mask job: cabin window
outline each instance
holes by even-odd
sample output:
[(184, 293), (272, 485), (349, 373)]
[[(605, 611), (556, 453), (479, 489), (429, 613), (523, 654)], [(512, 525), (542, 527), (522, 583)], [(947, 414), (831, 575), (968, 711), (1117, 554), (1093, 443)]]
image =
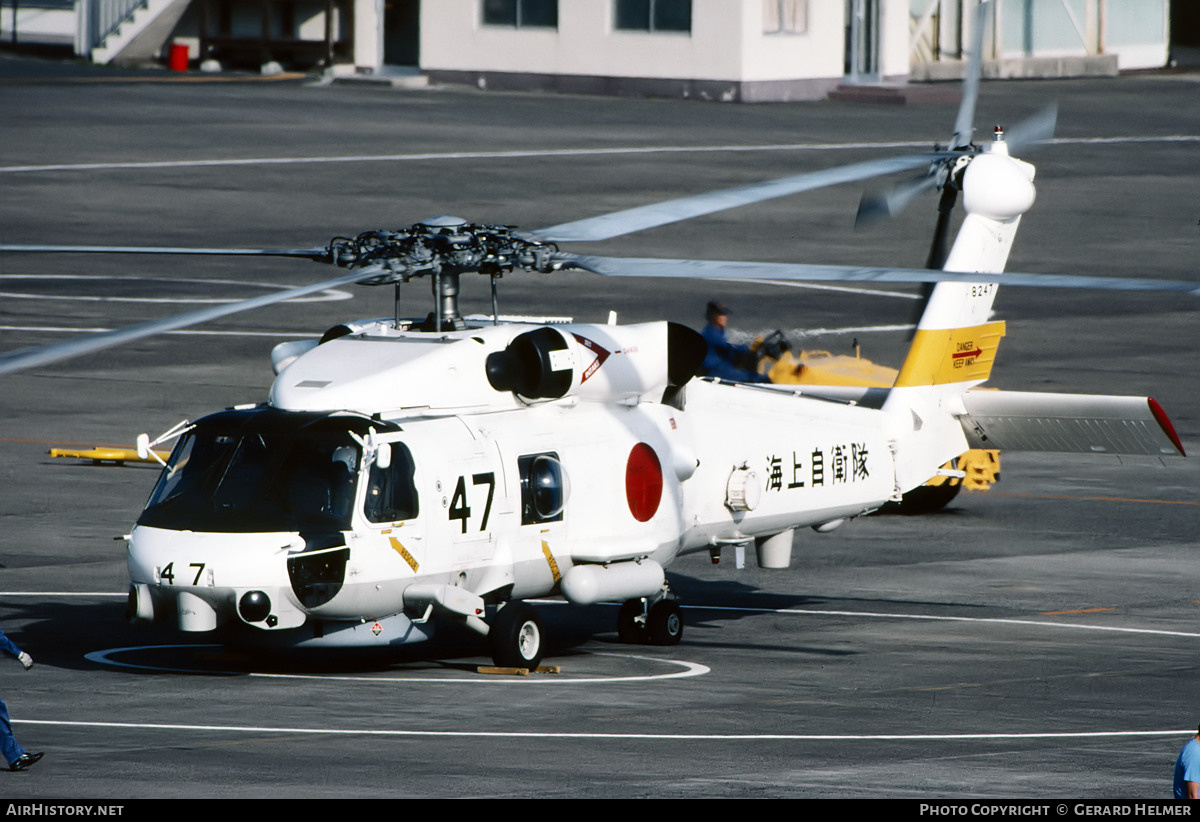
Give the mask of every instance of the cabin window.
[(519, 456), (518, 465), (521, 485), (522, 525), (562, 521), (567, 492), (567, 482), (565, 472), (557, 454), (553, 452)]
[(401, 442), (394, 442), (389, 445), (391, 449), (391, 463), (386, 469), (381, 469), (373, 462), (369, 471), (364, 507), (364, 512), (368, 521), (378, 523), (415, 519), (420, 511), (415, 479), (415, 464), (409, 448)]

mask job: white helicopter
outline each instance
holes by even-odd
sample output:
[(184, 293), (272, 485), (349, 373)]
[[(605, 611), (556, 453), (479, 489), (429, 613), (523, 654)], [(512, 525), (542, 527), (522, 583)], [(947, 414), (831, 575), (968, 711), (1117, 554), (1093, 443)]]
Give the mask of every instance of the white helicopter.
[[(436, 309), (424, 320), (384, 319), (336, 324), (318, 341), (281, 343), (271, 354), (276, 378), (267, 401), (220, 411), (138, 444), (141, 450), (178, 438), (129, 540), (130, 616), (137, 621), (174, 621), (181, 631), (297, 648), (391, 647), (428, 639), (438, 619), (455, 621), (487, 636), (497, 666), (534, 669), (545, 649), (541, 617), (524, 600), (558, 594), (574, 605), (622, 601), (616, 626), (623, 642), (679, 643), (684, 623), (663, 569), (681, 555), (755, 543), (762, 566), (787, 567), (795, 528), (829, 531), (922, 485), (969, 447), (1183, 456), (1183, 447), (1162, 409), (1150, 398), (971, 390), (988, 378), (1004, 325), (990, 318), (998, 281), (1059, 287), (1198, 290), (1192, 283), (1002, 273), (1022, 214), (1034, 203), (1033, 167), (1011, 155), (1013, 146), (1045, 136), (1051, 121), (1039, 117), (1011, 141), (1001, 130), (983, 149), (972, 143), (978, 60), (974, 61), (950, 150), (870, 162), (611, 214), (528, 233), (440, 216), (399, 231), (378, 231), (308, 249), (254, 250), (4, 245), (0, 250), (300, 256), (351, 268), (344, 276), (265, 297), (59, 344), (0, 355), (3, 374), (351, 282), (395, 285), (425, 276), (432, 280)], [(745, 384), (695, 377), (707, 347), (696, 331), (666, 322), (632, 325), (502, 321), (495, 307), (496, 281), (515, 268), (543, 271), (577, 267), (603, 275), (936, 282), (893, 389)], [(596, 257), (561, 252), (556, 243), (598, 240), (803, 190), (923, 166), (930, 171), (881, 202), (889, 210), (936, 186), (943, 196), (930, 270)], [(474, 271), (492, 280), (493, 317), (464, 319), (457, 308), (461, 275)], [(960, 190), (967, 215), (948, 256), (942, 249), (949, 213)]]

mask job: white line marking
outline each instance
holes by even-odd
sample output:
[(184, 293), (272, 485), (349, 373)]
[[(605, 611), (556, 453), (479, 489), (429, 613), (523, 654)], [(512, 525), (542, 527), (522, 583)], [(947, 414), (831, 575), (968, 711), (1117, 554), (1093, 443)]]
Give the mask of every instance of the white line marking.
[[(837, 328), (815, 328), (793, 329), (788, 332), (792, 337), (806, 337), (826, 335), (894, 332), (911, 330), (915, 327), (911, 324), (859, 326)], [(169, 331), (165, 334), (188, 335), (241, 336), (315, 338), (321, 335), (311, 332), (294, 332), (282, 331), (278, 332), (192, 329)], [(111, 331), (111, 328), (95, 327), (18, 326), (10, 325), (0, 325), (0, 331), (46, 332), (65, 333), (91, 333)], [(765, 331), (757, 333), (736, 331), (731, 334), (735, 341), (752, 341), (755, 337), (769, 332)]]
[[(289, 158), (271, 157), (220, 159), (31, 165), (0, 167), (0, 174), (64, 171), (116, 170), (336, 163), (441, 161), (653, 154), (681, 154), (722, 152), (817, 151), (832, 151), (862, 149), (905, 149), (928, 150), (934, 144), (930, 141), (894, 141), (827, 144), (786, 144), (593, 148), (461, 152), (300, 157)], [(1045, 145), (1113, 144), (1132, 143), (1179, 143), (1200, 142), (1200, 136), (1191, 135), (1058, 138), (1045, 141)]]
[(24, 173), (28, 172), (237, 166), (373, 162), (393, 162), (598, 156), (677, 153), (745, 152), (770, 151), (814, 151), (856, 149), (897, 148), (928, 149), (932, 143), (917, 141), (898, 142), (829, 144), (776, 144), (756, 145), (627, 147), (460, 152), (302, 157), (288, 158), (256, 158), (64, 164), (0, 167), (0, 173)]
[[(685, 610), (707, 610), (806, 616), (842, 616), (881, 619), (900, 619), (924, 621), (943, 621), (990, 624), (1003, 624), (1064, 629), (1086, 630), (1193, 638), (1200, 638), (1200, 632), (1189, 632), (1144, 628), (1094, 625), (1013, 618), (995, 618), (916, 614), (892, 614), (880, 612), (804, 609), (779, 609), (742, 606), (680, 605)], [(0, 597), (98, 596), (103, 597), (127, 597), (126, 593), (80, 592), (18, 592), (0, 592)], [(562, 600), (531, 599), (527, 602), (544, 605), (568, 605)], [(215, 646), (145, 646), (150, 647), (219, 647)], [(133, 649), (111, 649), (116, 651)], [(614, 605), (619, 603), (604, 603)]]
[[(99, 282), (117, 280), (200, 284), (205, 285), (225, 285), (285, 290), (293, 286), (241, 280), (126, 276), (4, 274), (0, 279), (41, 280), (93, 280)], [(33, 294), (18, 292), (0, 292), (0, 297), (21, 299), (102, 302), (209, 304), (225, 304), (239, 302), (244, 298), (207, 298), (127, 297)], [(284, 301), (284, 303), (302, 303), (351, 300), (354, 294), (340, 289), (327, 289), (314, 296), (300, 297)]]
[(127, 597), (127, 593), (87, 592), (59, 592), (51, 591), (49, 592), (0, 592), (0, 597), (37, 597), (35, 598), (64, 596), (71, 597), (79, 596), (94, 597), (118, 597), (123, 598)]
[(873, 612), (791, 609), (778, 609), (722, 606), (686, 605), (680, 607), (695, 610), (711, 610), (768, 613), (788, 615), (844, 616), (889, 619), (905, 619), (931, 621), (943, 621), (1030, 626), (1168, 636), (1191, 638), (1200, 638), (1200, 633), (1155, 629), (1092, 625), (1075, 623), (1062, 623), (1039, 620), (1008, 618), (990, 618), (911, 614), (892, 614)]
[[(1134, 731), (1090, 731), (1068, 732), (902, 734), (712, 734), (524, 732), (476, 731), (441, 731), (329, 728), (291, 728), (287, 727), (101, 722), (58, 720), (14, 719), (14, 723), (67, 727), (82, 727), (312, 735), (321, 734), (408, 737), (502, 738), (519, 739), (529, 738), (556, 739), (744, 742), (763, 741), (803, 742), (808, 741), (904, 741), (1037, 740), (1086, 739), (1177, 736), (1193, 733), (1192, 729)], [(987, 618), (829, 610), (787, 609), (697, 605), (683, 607), (692, 610), (734, 611), (809, 616), (835, 616), (1006, 624), (1025, 626), (1134, 633), (1191, 638), (1200, 638), (1200, 633), (1006, 618)], [(308, 678), (373, 682), (466, 682), (477, 684), (478, 680), (423, 680), (412, 678), (315, 677), (308, 675), (249, 674), (253, 676), (288, 678)], [(88, 595), (68, 593), (0, 592), (0, 596)], [(630, 677), (607, 679), (574, 680), (568, 684), (630, 681)], [(658, 679), (697, 675), (710, 671), (705, 666), (697, 665), (702, 671), (645, 678)], [(92, 658), (132, 648), (90, 653), (87, 658), (119, 665), (125, 664)], [(528, 680), (523, 678), (503, 681), (548, 684), (554, 680), (544, 679)], [(695, 663), (657, 659), (653, 661), (691, 666)], [(566, 604), (557, 600), (536, 600), (543, 604)], [(214, 646), (156, 646), (161, 647), (218, 647)], [(203, 671), (210, 674), (234, 672)], [(110, 594), (94, 594), (100, 596), (117, 596)]]
[[(895, 325), (859, 326), (836, 328), (802, 328), (784, 329), (785, 336), (790, 340), (829, 335), (879, 333), (906, 331), (912, 331), (916, 326), (912, 324), (899, 324)], [(757, 331), (748, 331), (736, 330), (729, 332), (728, 337), (735, 343), (751, 343), (758, 338), (766, 336), (776, 330), (768, 328)]]
[(444, 683), (469, 684), (499, 684), (562, 685), (644, 682), (700, 676), (710, 673), (711, 669), (704, 665), (683, 660), (674, 660), (623, 654), (593, 652), (592, 655), (623, 658), (681, 667), (682, 671), (668, 674), (562, 679), (544, 675), (503, 679), (458, 678), (376, 677), (300, 675), (255, 673), (250, 676), (270, 678), (309, 679), (363, 682), (393, 682), (439, 684)]
[(711, 672), (710, 668), (699, 663), (634, 655), (596, 652), (592, 655), (623, 658), (682, 668), (679, 672), (664, 674), (610, 677), (570, 678), (558, 678), (541, 675), (530, 677), (513, 676), (508, 678), (486, 677), (455, 678), (406, 676), (402, 677), (376, 677), (341, 675), (283, 674), (205, 669), (188, 669), (173, 667), (135, 664), (117, 661), (111, 655), (128, 652), (170, 649), (192, 649), (221, 648), (221, 645), (159, 645), (116, 648), (92, 652), (85, 655), (86, 660), (114, 667), (165, 672), (239, 676), (281, 679), (307, 679), (321, 681), (341, 681), (371, 683), (482, 684), (486, 685), (499, 684), (573, 685), (582, 684), (640, 682), (701, 676)]
[[(161, 332), (167, 335), (233, 336), (315, 338), (321, 335), (311, 332), (293, 332), (281, 331), (277, 332), (185, 329)], [(67, 333), (92, 333), (112, 331), (114, 328), (92, 327), (88, 328), (68, 327), (36, 326), (22, 326), (0, 325), (0, 331), (46, 332)]]
[(915, 328), (915, 324), (898, 324), (894, 325), (863, 326), (836, 328), (819, 328), (797, 329), (792, 332), (801, 337), (834, 334), (863, 333), (909, 331)]
[(773, 280), (751, 279), (715, 278), (725, 282), (742, 283), (753, 283), (772, 286), (780, 286), (851, 293), (893, 297), (912, 300), (918, 300), (923, 299), (922, 295), (905, 292), (899, 292), (861, 287), (823, 285), (823, 284)]
[(108, 722), (57, 720), (13, 719), (14, 724), (72, 727), (139, 729), (147, 730), (196, 731), (311, 735), (322, 734), (435, 738), (440, 737), (463, 738), (619, 740), (744, 742), (751, 741), (939, 741), (1020, 739), (1073, 739), (1166, 736), (1184, 736), (1195, 733), (1195, 729), (1138, 731), (999, 733), (929, 734), (687, 734), (655, 733), (602, 733), (535, 731), (520, 732), (389, 729), (324, 728)]

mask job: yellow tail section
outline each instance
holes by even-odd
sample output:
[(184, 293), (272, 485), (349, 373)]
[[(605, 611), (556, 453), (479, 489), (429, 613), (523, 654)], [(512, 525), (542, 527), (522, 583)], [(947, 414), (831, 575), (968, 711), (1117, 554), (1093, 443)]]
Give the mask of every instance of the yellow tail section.
[(1005, 323), (1001, 321), (974, 326), (950, 329), (918, 329), (895, 383), (895, 387), (906, 387), (964, 383), (980, 383), (989, 377), (1000, 339), (1005, 335)]

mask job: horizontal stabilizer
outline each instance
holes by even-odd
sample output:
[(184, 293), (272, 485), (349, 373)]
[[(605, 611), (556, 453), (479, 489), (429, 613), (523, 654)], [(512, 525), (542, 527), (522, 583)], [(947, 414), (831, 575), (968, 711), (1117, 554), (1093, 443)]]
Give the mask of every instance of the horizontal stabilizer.
[(998, 391), (968, 391), (963, 396), (966, 414), (961, 421), (971, 447), (1019, 451), (1184, 456), (1184, 450), (1167, 415), (1153, 398)]

